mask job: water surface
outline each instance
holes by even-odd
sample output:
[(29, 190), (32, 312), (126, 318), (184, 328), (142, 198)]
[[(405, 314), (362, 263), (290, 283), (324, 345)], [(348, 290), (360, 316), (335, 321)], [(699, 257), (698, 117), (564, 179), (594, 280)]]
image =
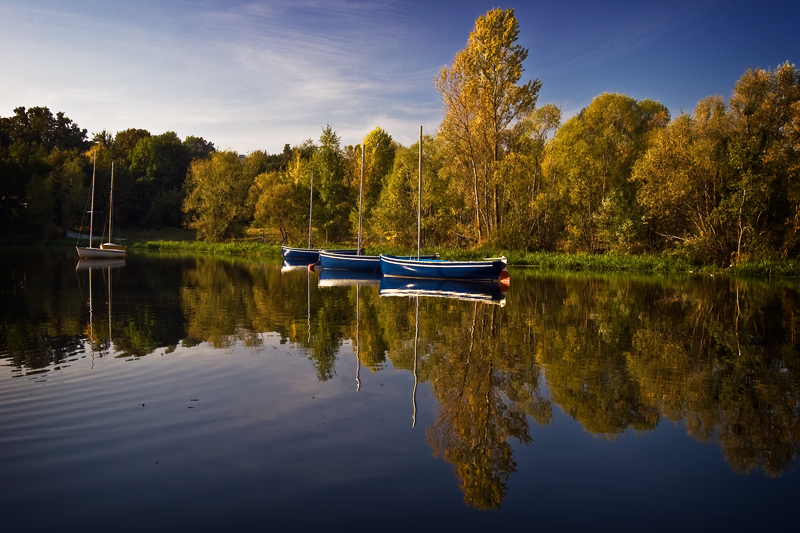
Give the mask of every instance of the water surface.
[(794, 525), (800, 482), (796, 471), (800, 436), (799, 293), (795, 282), (734, 281), (707, 277), (549, 273), (513, 268), (509, 292), (441, 287), (414, 293), (376, 280), (332, 281), (304, 269), (282, 270), (279, 262), (131, 254), (123, 265), (77, 266), (74, 250), (4, 250), (0, 262), (0, 522), (5, 530), (50, 530), (79, 527), (85, 530), (218, 530), (222, 528), (291, 530), (482, 531), (510, 528), (631, 530), (772, 529)]

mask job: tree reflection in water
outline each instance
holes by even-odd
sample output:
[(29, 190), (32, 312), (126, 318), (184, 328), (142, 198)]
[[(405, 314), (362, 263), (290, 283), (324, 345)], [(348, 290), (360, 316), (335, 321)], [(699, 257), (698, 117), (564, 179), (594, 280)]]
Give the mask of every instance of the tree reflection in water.
[(499, 354), (492, 349), (497, 339), (496, 321), (498, 307), (474, 303), (466, 307), (472, 307), (472, 316), (468, 334), (463, 335), (445, 350), (435, 350), (430, 360), (435, 367), (433, 389), (440, 404), (439, 416), (433, 426), (427, 430), (428, 442), (437, 456), (441, 456), (453, 464), (461, 481), (466, 503), (480, 509), (499, 508), (505, 496), (508, 477), (517, 470), (509, 440), (513, 437), (526, 444), (530, 442), (527, 419), (521, 404), (510, 400), (510, 392), (518, 389), (512, 378), (514, 373), (503, 361), (495, 360)]
[[(716, 442), (734, 471), (778, 476), (791, 468), (800, 450), (800, 379), (798, 315), (800, 299), (797, 282), (758, 282), (693, 276), (675, 277), (571, 274), (516, 270), (505, 306), (446, 298), (407, 297), (381, 298), (377, 287), (349, 285), (317, 288), (316, 275), (304, 270), (282, 273), (276, 264), (238, 259), (130, 257), (125, 267), (114, 271), (111, 288), (114, 292), (113, 320), (98, 320), (97, 305), (90, 336), (87, 275), (77, 279), (73, 261), (34, 251), (26, 267), (22, 258), (0, 264), (4, 290), (0, 355), (20, 371), (37, 372), (63, 362), (89, 343), (108, 354), (112, 337), (115, 357), (144, 356), (158, 349), (207, 343), (222, 349), (238, 344), (259, 349), (263, 334), (273, 332), (306, 354), (320, 381), (332, 379), (344, 342), (357, 346), (359, 365), (378, 373), (387, 363), (414, 374), (420, 383), (429, 382), (439, 405), (434, 424), (425, 431), (433, 453), (451, 463), (460, 479), (466, 502), (477, 508), (498, 508), (503, 501), (509, 476), (516, 471), (513, 442), (531, 443), (529, 423), (548, 424), (555, 405), (591, 433), (611, 440), (628, 431), (650, 432), (664, 419), (684, 425), (689, 435), (702, 442)], [(109, 278), (93, 274), (93, 288), (105, 313)]]
[[(453, 465), (460, 480), (466, 503), (477, 508), (486, 509), (499, 508), (505, 496), (508, 477), (517, 470), (510, 439), (527, 444), (531, 441), (527, 415), (531, 415), (544, 424), (551, 416), (549, 402), (541, 396), (539, 389), (539, 373), (530, 350), (521, 350), (504, 344), (504, 340), (515, 338), (531, 341), (529, 336), (519, 335), (522, 324), (491, 301), (433, 298), (425, 296), (442, 296), (425, 291), (422, 296), (386, 299), (387, 316), (395, 317), (394, 331), (404, 331), (419, 305), (420, 342), (422, 346), (414, 360), (418, 372), (431, 381), (434, 394), (439, 404), (439, 413), (435, 422), (427, 431), (427, 440), (435, 455), (442, 457)], [(389, 354), (395, 367), (408, 367), (408, 355), (403, 342), (398, 342)]]

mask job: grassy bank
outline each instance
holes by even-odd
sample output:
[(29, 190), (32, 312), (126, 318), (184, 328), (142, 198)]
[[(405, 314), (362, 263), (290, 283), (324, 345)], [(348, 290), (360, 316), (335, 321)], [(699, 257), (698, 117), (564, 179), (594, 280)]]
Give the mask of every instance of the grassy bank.
[(281, 245), (274, 244), (251, 242), (208, 243), (200, 241), (181, 241), (157, 240), (153, 241), (135, 242), (128, 246), (130, 250), (141, 251), (182, 252), (227, 255), (236, 255), (281, 258)]
[(772, 259), (765, 259), (761, 260), (753, 260), (742, 262), (726, 270), (726, 273), (742, 277), (796, 277), (800, 276), (800, 261), (793, 259), (776, 260)]
[[(527, 266), (550, 270), (677, 272), (717, 271), (722, 270), (714, 267), (699, 267), (682, 258), (661, 254), (634, 256), (627, 256), (611, 254), (594, 255), (588, 254), (569, 254), (558, 252), (540, 252), (506, 251), (488, 249), (470, 250), (451, 248), (434, 249), (424, 248), (422, 254), (439, 253), (442, 259), (451, 260), (472, 260), (505, 255), (510, 266)], [(198, 241), (178, 241), (159, 240), (134, 243), (130, 249), (149, 251), (203, 253), (281, 258), (281, 245), (246, 241), (222, 243), (206, 243)], [(392, 249), (367, 247), (366, 253), (372, 255), (382, 253), (392, 255), (415, 255), (416, 250), (396, 248)]]
[[(452, 260), (472, 260), (505, 255), (512, 266), (528, 266), (551, 270), (627, 271), (668, 272), (687, 272), (699, 269), (684, 259), (665, 255), (626, 256), (610, 254), (597, 255), (585, 254), (568, 254), (557, 252), (531, 252), (503, 251), (487, 249), (479, 250), (468, 250), (453, 248), (434, 249), (428, 248), (422, 250), (423, 254), (439, 253), (441, 259)], [(198, 241), (168, 241), (160, 240), (135, 243), (130, 248), (134, 250), (173, 252), (186, 252), (282, 258), (280, 245), (249, 241), (222, 243), (206, 243)], [(365, 252), (370, 255), (377, 255), (381, 253), (392, 255), (413, 255), (417, 250), (377, 248), (368, 247)]]
[(508, 258), (508, 264), (514, 266), (528, 266), (551, 270), (629, 271), (668, 272), (682, 272), (697, 271), (698, 267), (683, 258), (661, 254), (657, 254), (634, 256), (627, 256), (612, 254), (568, 254), (561, 252), (535, 252), (486, 250), (480, 251), (446, 250), (439, 253), (443, 259), (463, 260), (504, 255)]
[[(724, 274), (739, 277), (769, 278), (774, 277), (800, 277), (800, 259), (764, 259), (744, 261), (732, 267), (725, 268), (714, 265), (698, 265), (682, 257), (665, 254), (631, 255), (603, 254), (569, 254), (561, 252), (533, 252), (486, 249), (472, 250), (453, 248), (423, 248), (422, 254), (439, 253), (442, 260), (470, 260), (502, 256), (507, 257), (509, 266), (524, 266), (556, 271), (586, 271), (609, 272), (637, 271), (642, 272)], [(152, 233), (132, 236), (127, 240), (129, 249), (135, 251), (222, 255), (281, 259), (281, 245), (248, 240), (220, 243), (208, 243), (195, 240), (189, 232), (166, 234)], [(0, 246), (36, 245), (41, 246), (74, 246), (74, 241), (67, 239), (42, 240), (36, 241), (12, 237), (0, 240)], [(416, 254), (416, 249), (384, 248), (367, 247), (366, 254), (411, 255)], [(349, 245), (340, 245), (328, 249), (345, 248)]]

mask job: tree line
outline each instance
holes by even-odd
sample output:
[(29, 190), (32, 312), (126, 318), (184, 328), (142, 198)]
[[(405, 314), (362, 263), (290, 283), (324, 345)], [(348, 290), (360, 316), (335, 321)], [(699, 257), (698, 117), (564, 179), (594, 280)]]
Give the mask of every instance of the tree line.
[[(444, 119), (435, 133), (422, 139), (422, 231), (426, 245), (600, 253), (679, 252), (693, 259), (728, 265), (753, 257), (794, 257), (800, 249), (800, 71), (788, 62), (773, 70), (749, 69), (738, 81), (729, 100), (714, 95), (699, 102), (693, 113), (682, 112), (674, 119), (662, 103), (613, 93), (600, 94), (578, 114), (562, 122), (561, 110), (553, 104), (538, 105), (539, 79), (522, 83), (527, 50), (517, 43), (519, 28), (513, 9), (493, 9), (477, 19), (466, 45), (433, 79), (443, 103)], [(0, 118), (0, 214), (5, 232), (34, 227), (40, 233), (78, 225), (91, 171), (92, 152), (97, 155), (98, 173), (109, 174), (111, 161), (115, 161), (115, 210), (122, 224), (155, 228), (182, 225), (196, 230), (198, 238), (214, 242), (242, 236), (248, 228), (261, 228), (288, 244), (307, 240), (313, 179), (312, 237), (316, 244), (354, 241), (361, 202), (365, 242), (374, 247), (407, 247), (416, 242), (419, 143), (405, 148), (378, 126), (356, 146), (345, 146), (329, 124), (316, 142), (309, 139), (274, 156), (259, 150), (242, 158), (198, 137), (179, 138), (171, 131), (158, 136), (139, 129), (97, 134), (91, 139), (61, 112), (54, 117), (47, 108), (17, 108), (13, 117)]]
[(51, 236), (66, 229), (78, 229), (88, 208), (86, 204), (94, 166), (96, 170), (96, 212), (108, 213), (111, 166), (114, 162), (115, 215), (120, 225), (158, 228), (182, 224), (181, 206), (183, 198), (183, 185), (188, 167), (193, 159), (205, 157), (214, 150), (213, 144), (201, 138), (189, 136), (183, 141), (172, 131), (156, 136), (143, 129), (128, 129), (112, 135), (104, 130), (89, 140), (85, 129), (81, 129), (60, 111), (55, 117), (47, 107), (17, 107), (11, 117), (0, 117), (0, 218), (4, 233), (13, 234), (27, 233)]

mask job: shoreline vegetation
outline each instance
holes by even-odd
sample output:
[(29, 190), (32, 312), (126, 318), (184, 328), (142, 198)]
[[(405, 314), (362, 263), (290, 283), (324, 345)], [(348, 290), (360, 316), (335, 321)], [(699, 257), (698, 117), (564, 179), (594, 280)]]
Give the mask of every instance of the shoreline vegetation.
[[(663, 252), (638, 255), (624, 255), (611, 252), (602, 254), (574, 253), (555, 251), (518, 251), (487, 248), (475, 249), (464, 249), (444, 246), (440, 247), (423, 247), (422, 254), (439, 253), (442, 260), (471, 260), (503, 256), (507, 258), (509, 266), (533, 268), (545, 271), (554, 271), (678, 273), (713, 275), (724, 275), (733, 277), (752, 278), (800, 277), (800, 261), (792, 259), (757, 259), (743, 260), (733, 266), (721, 267), (712, 263), (698, 264), (678, 255)], [(276, 243), (266, 243), (253, 240), (242, 240), (214, 243), (197, 240), (142, 238), (128, 238), (128, 250), (137, 253), (173, 253), (197, 255), (234, 256), (249, 259), (282, 259), (281, 245)], [(74, 241), (67, 239), (56, 239), (28, 240), (4, 238), (0, 243), (0, 247), (5, 248), (20, 246), (73, 247)], [(417, 250), (367, 246), (365, 250), (367, 255), (414, 255)], [(346, 243), (325, 246), (321, 249), (353, 248)]]
[[(512, 267), (530, 267), (545, 270), (582, 271), (620, 271), (669, 273), (725, 274), (738, 277), (800, 277), (800, 261), (779, 259), (744, 260), (734, 266), (723, 268), (713, 264), (697, 265), (683, 257), (662, 253), (638, 255), (622, 255), (613, 253), (597, 254), (538, 251), (532, 252), (489, 249), (491, 248), (472, 250), (443, 247), (424, 247), (420, 253), (427, 254), (439, 253), (442, 260), (474, 260), (489, 257), (505, 256)], [(130, 250), (150, 252), (189, 252), (201, 254), (255, 256), (278, 259), (282, 258), (281, 245), (245, 241), (221, 243), (210, 243), (199, 241), (147, 241), (132, 244)], [(413, 255), (417, 250), (380, 248), (366, 246), (366, 255)], [(345, 244), (323, 248), (324, 249), (348, 248)]]

